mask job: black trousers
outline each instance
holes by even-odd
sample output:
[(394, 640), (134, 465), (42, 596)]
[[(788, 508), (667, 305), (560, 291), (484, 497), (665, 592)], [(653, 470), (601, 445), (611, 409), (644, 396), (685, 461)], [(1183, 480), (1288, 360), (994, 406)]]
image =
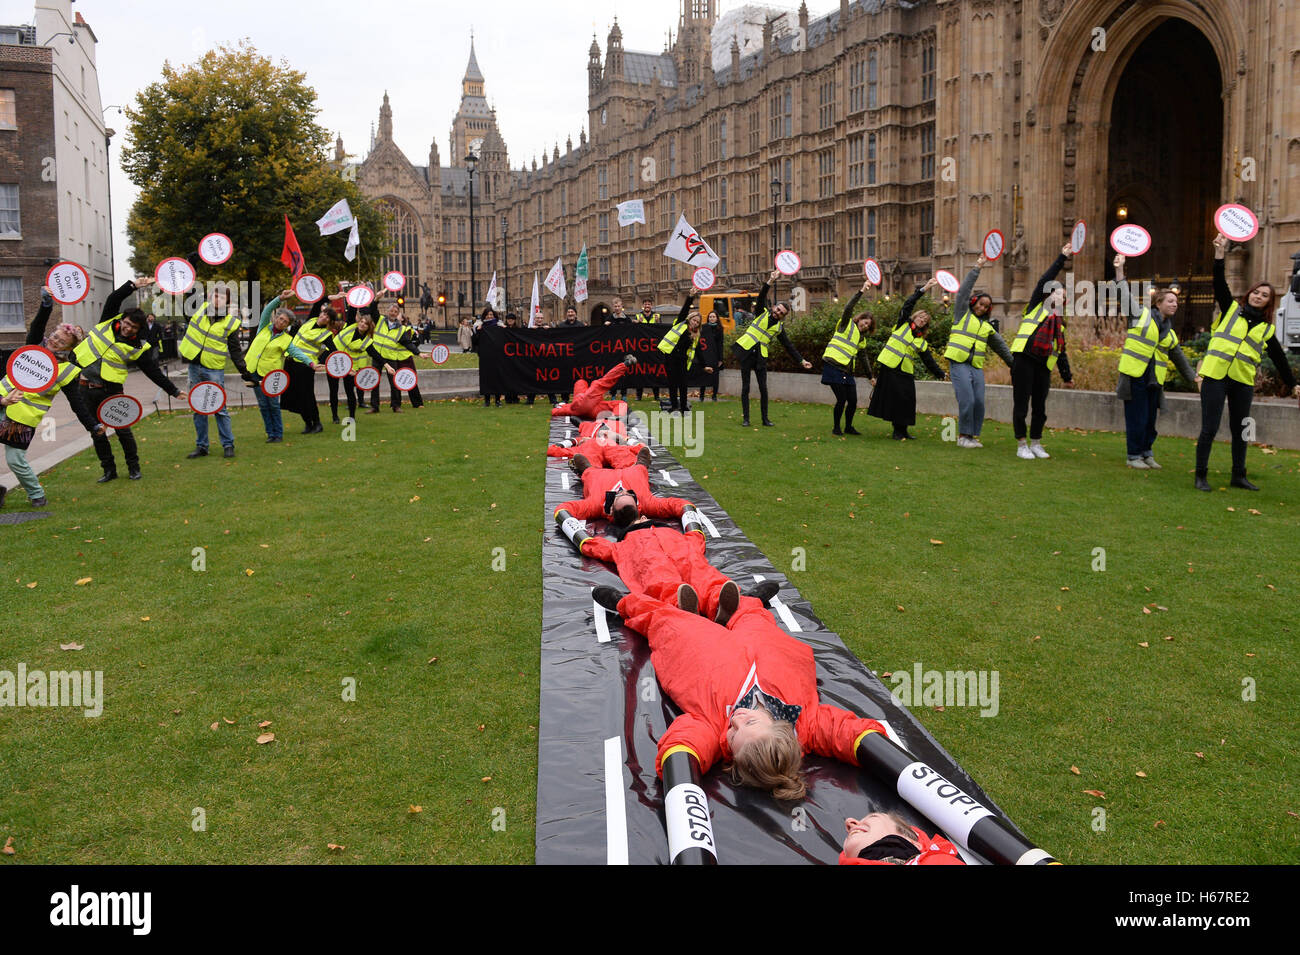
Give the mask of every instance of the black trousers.
[(851, 427), (857, 407), (857, 393), (856, 382), (851, 376), (847, 384), (834, 384), (830, 386), (836, 398), (833, 414), (833, 420), (835, 428), (839, 428), (842, 414), (844, 415), (844, 425)]
[(1040, 441), (1046, 418), (1045, 406), (1051, 383), (1051, 371), (1043, 361), (1027, 356), (1022, 352), (1014, 354), (1011, 374), (1013, 389), (1013, 422), (1015, 437), (1019, 440), (1026, 437), (1026, 415), (1032, 406), (1028, 435), (1031, 440)]
[(302, 416), (305, 428), (313, 428), (320, 423), (319, 412), (314, 389), (315, 375), (310, 366), (290, 358), (285, 361), (284, 367), (290, 378), (289, 387), (281, 398), (281, 408)]
[[(390, 387), (390, 402), (392, 409), (400, 408), (402, 403), (402, 393), (395, 385), (393, 375), (387, 375)], [(395, 370), (404, 367), (415, 369), (414, 356), (408, 356), (399, 360), (387, 360), (387, 364), (391, 365)], [(417, 385), (408, 393), (412, 407), (419, 408), (424, 403), (418, 387), (418, 375), (417, 378)], [(372, 407), (377, 409), (379, 404), (379, 387), (372, 392)]]
[[(667, 363), (668, 383), (668, 392), (670, 404), (670, 409), (685, 412), (689, 408), (687, 383), (687, 366), (684, 358), (678, 359), (670, 357)], [(658, 389), (655, 389), (655, 397), (658, 398)]]
[(1210, 453), (1221, 421), (1225, 400), (1229, 410), (1229, 426), (1232, 449), (1232, 472), (1234, 476), (1246, 476), (1246, 456), (1248, 443), (1244, 435), (1245, 425), (1243, 420), (1249, 416), (1253, 399), (1253, 385), (1244, 384), (1226, 376), (1222, 379), (1203, 378), (1200, 388), (1202, 426), (1196, 449), (1196, 473), (1203, 475), (1207, 472)]
[[(93, 387), (83, 381), (75, 385), (81, 392), (82, 403), (92, 417), (96, 417), (95, 413), (100, 403), (106, 399), (123, 393), (125, 387), (121, 384), (104, 382), (102, 387)], [(119, 439), (128, 469), (139, 469), (139, 460), (137, 443), (130, 428), (115, 429), (115, 433)], [(116, 472), (116, 464), (109, 438), (105, 434), (91, 434), (95, 451), (102, 468), (106, 472)]]
[(758, 345), (740, 353), (739, 364), (742, 379), (741, 400), (744, 421), (750, 418), (749, 409), (750, 377), (752, 372), (756, 378), (760, 397), (760, 409), (762, 420), (768, 421), (767, 360), (758, 353)]
[(355, 420), (357, 403), (357, 393), (355, 387), (355, 374), (350, 374), (339, 379), (329, 375), (328, 379), (329, 397), (332, 417), (338, 420), (338, 406), (339, 400), (338, 395), (340, 379), (343, 382), (348, 408), (348, 416)]

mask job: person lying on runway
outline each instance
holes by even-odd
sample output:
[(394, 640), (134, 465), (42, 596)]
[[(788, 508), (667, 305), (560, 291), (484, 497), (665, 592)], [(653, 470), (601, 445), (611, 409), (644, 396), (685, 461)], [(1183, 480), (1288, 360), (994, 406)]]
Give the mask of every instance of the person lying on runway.
[(859, 819), (850, 817), (845, 819), (846, 835), (839, 861), (840, 865), (964, 865), (953, 844), (940, 836), (928, 836), (921, 829), (909, 825), (898, 815), (891, 813), (871, 813)]
[[(648, 470), (645, 466), (636, 465), (623, 468), (586, 467), (580, 476), (583, 484), (583, 498), (561, 504), (556, 510), (556, 515), (561, 509), (577, 520), (585, 520), (604, 517), (624, 527), (643, 514), (653, 519), (670, 520), (679, 519), (690, 502), (676, 497), (657, 497), (650, 488)], [(627, 491), (633, 492), (636, 510), (620, 524), (620, 517), (612, 513), (614, 495)]]
[[(569, 523), (569, 513), (562, 509), (556, 513), (557, 522), (582, 555), (613, 564), (620, 578), (634, 592), (648, 594), (692, 612), (698, 612), (724, 627), (738, 608), (741, 593), (737, 584), (711, 564), (705, 555), (705, 539), (702, 529), (688, 519), (695, 507), (680, 499), (668, 499), (681, 504), (677, 521), (655, 520), (639, 512), (636, 495), (630, 491), (612, 491), (607, 496), (609, 503), (607, 514), (613, 524), (613, 539), (588, 534), (583, 526)], [(779, 592), (779, 584), (764, 580), (748, 595), (764, 602)]]
[(580, 477), (588, 467), (620, 469), (640, 465), (648, 468), (652, 460), (650, 452), (646, 446), (633, 442), (620, 435), (607, 436), (608, 432), (602, 431), (599, 436), (586, 439), (570, 446), (550, 445), (547, 450), (547, 457), (568, 458), (573, 469)]
[(597, 587), (592, 596), (604, 607), (614, 600), (626, 626), (646, 636), (651, 649), (651, 660), (662, 689), (682, 711), (659, 740), (656, 768), (661, 775), (664, 758), (681, 750), (696, 757), (702, 774), (721, 761), (737, 784), (768, 790), (779, 800), (801, 800), (807, 792), (801, 771), (803, 755), (810, 753), (857, 765), (857, 745), (866, 733), (886, 731), (881, 723), (820, 702), (817, 689), (816, 663), (811, 647), (784, 633), (758, 599), (743, 597), (726, 627), (646, 594), (624, 594), (612, 587)]
[(593, 418), (601, 411), (616, 413), (621, 402), (604, 400), (607, 393), (629, 369), (638, 362), (634, 355), (628, 354), (623, 360), (612, 368), (601, 378), (589, 385), (583, 380), (575, 381), (572, 401), (556, 405), (551, 412), (552, 417), (567, 416), (571, 415), (580, 418)]

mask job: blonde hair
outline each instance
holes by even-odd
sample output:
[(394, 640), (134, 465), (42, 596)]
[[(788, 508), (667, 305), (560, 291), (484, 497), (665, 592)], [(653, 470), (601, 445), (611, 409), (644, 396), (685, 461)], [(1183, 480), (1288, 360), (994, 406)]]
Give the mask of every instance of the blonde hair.
[(802, 748), (793, 725), (785, 720), (775, 720), (764, 736), (749, 742), (738, 748), (728, 768), (734, 783), (767, 790), (778, 800), (798, 800), (805, 797), (807, 789), (801, 774)]

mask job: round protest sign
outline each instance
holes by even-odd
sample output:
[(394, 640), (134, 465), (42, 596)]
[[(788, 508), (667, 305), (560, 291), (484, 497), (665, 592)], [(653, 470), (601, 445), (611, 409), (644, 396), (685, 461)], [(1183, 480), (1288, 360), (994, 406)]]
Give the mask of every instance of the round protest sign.
[(711, 288), (715, 282), (715, 274), (712, 269), (705, 267), (700, 267), (695, 270), (692, 276), (692, 282), (695, 288), (700, 291), (705, 291)]
[(1087, 228), (1084, 220), (1079, 220), (1075, 225), (1072, 231), (1070, 241), (1071, 250), (1073, 254), (1077, 254), (1083, 249), (1087, 233)]
[(1127, 257), (1133, 257), (1142, 255), (1150, 248), (1151, 242), (1150, 234), (1143, 227), (1133, 224), (1124, 224), (1116, 228), (1110, 235), (1110, 245), (1113, 250)]
[(1245, 205), (1230, 203), (1221, 206), (1215, 211), (1214, 224), (1223, 235), (1236, 242), (1248, 241), (1258, 233), (1259, 227), (1255, 214)]
[(196, 384), (189, 392), (188, 400), (191, 408), (196, 414), (207, 415), (215, 414), (225, 408), (226, 394), (221, 385), (215, 382), (208, 381)]
[(353, 364), (351, 356), (344, 351), (334, 350), (326, 357), (325, 366), (328, 376), (334, 378), (343, 378), (351, 373)]
[(412, 368), (407, 367), (397, 368), (393, 376), (393, 384), (400, 391), (407, 392), (415, 388), (418, 382), (418, 376), (416, 371)]
[(285, 392), (289, 385), (289, 376), (282, 368), (270, 372), (263, 378), (260, 386), (263, 394), (269, 397), (277, 397)]
[(155, 277), (159, 289), (165, 293), (177, 295), (188, 293), (193, 287), (196, 279), (195, 268), (185, 259), (177, 257), (171, 257), (161, 261), (156, 268)]
[(941, 270), (936, 271), (935, 276), (939, 284), (946, 292), (953, 293), (959, 289), (960, 283), (956, 276), (948, 270)]
[(214, 232), (203, 237), (199, 244), (198, 253), (202, 261), (210, 265), (221, 265), (230, 259), (233, 254), (233, 244), (229, 237), (222, 233)]
[(310, 273), (300, 276), (294, 287), (294, 291), (299, 300), (306, 304), (312, 304), (319, 300), (324, 294), (324, 284), (320, 277)]
[(444, 363), (449, 359), (450, 351), (446, 345), (442, 344), (438, 344), (431, 350), (430, 357), (432, 362), (436, 365), (440, 365)]
[(68, 306), (78, 304), (87, 296), (89, 289), (89, 276), (87, 270), (74, 262), (61, 261), (52, 266), (47, 275), (45, 284), (50, 290), (52, 298), (61, 305)]
[(872, 285), (879, 286), (882, 280), (882, 272), (878, 263), (873, 258), (869, 258), (864, 261), (863, 269), (866, 278)]
[(6, 369), (8, 376), (18, 390), (30, 393), (41, 393), (50, 387), (57, 377), (59, 370), (59, 364), (53, 353), (39, 345), (30, 345), (15, 350), (9, 358)]
[(778, 252), (775, 258), (775, 268), (784, 275), (791, 276), (797, 273), (801, 267), (801, 261), (798, 255), (792, 250), (783, 250)]
[(402, 290), (406, 283), (406, 277), (399, 271), (393, 270), (385, 274), (383, 278), (383, 283), (386, 289), (391, 292), (398, 292)]
[(99, 422), (108, 428), (121, 429), (129, 428), (142, 418), (142, 406), (140, 401), (130, 395), (120, 394), (105, 399), (97, 406), (96, 415)]
[(988, 232), (984, 238), (983, 243), (983, 253), (986, 259), (991, 262), (997, 260), (1001, 255), (1004, 249), (1004, 236), (999, 230), (993, 229)]
[(374, 291), (367, 287), (358, 285), (351, 288), (347, 293), (346, 300), (353, 308), (360, 309), (369, 306), (374, 299)]
[(355, 377), (355, 384), (358, 389), (364, 392), (368, 392), (374, 389), (379, 385), (381, 378), (380, 372), (374, 366), (367, 366), (358, 370)]

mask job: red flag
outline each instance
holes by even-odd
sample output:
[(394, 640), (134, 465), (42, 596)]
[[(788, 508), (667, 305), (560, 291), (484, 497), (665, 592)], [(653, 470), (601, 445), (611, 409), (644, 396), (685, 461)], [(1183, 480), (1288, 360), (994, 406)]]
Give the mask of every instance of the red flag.
[(285, 237), (281, 260), (284, 265), (291, 270), (290, 287), (293, 287), (305, 271), (305, 264), (302, 252), (286, 213), (285, 217)]

